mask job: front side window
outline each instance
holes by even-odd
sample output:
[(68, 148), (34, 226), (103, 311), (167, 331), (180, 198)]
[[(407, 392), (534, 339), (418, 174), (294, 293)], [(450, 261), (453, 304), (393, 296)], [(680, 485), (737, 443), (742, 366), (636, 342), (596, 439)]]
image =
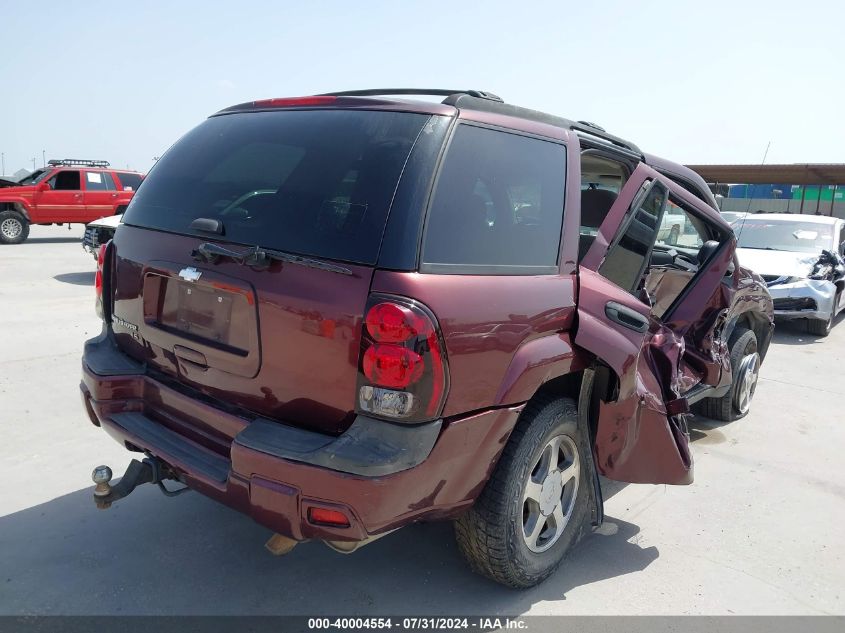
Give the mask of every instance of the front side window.
[(550, 273), (556, 271), (563, 213), (566, 165), (566, 148), (558, 143), (482, 127), (463, 124), (457, 128), (447, 153), (429, 209), (422, 254), (422, 270), (433, 272), (526, 274)]
[(636, 297), (648, 306), (655, 317), (662, 319), (697, 276), (700, 269), (708, 263), (718, 247), (730, 234), (723, 233), (701, 215), (691, 210), (660, 183), (654, 183), (642, 199), (628, 215), (599, 269), (600, 274)]
[(81, 189), (81, 185), (80, 172), (76, 170), (64, 170), (59, 172), (48, 181), (48, 182), (53, 190), (72, 190), (77, 191)]
[(623, 225), (622, 231), (611, 246), (598, 271), (603, 276), (625, 290), (634, 293), (638, 287), (649, 260), (650, 254), (656, 240), (662, 212), (669, 193), (659, 184), (654, 184), (642, 202), (637, 206)]

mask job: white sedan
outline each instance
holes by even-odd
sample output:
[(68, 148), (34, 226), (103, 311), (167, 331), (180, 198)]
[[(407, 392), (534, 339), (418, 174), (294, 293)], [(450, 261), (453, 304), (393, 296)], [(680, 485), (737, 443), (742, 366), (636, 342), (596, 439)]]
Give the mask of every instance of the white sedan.
[(742, 265), (762, 275), (774, 302), (775, 317), (783, 319), (807, 319), (809, 333), (822, 336), (829, 334), (834, 318), (845, 306), (845, 262), (842, 257), (845, 252), (845, 220), (831, 217), (793, 214), (754, 214), (737, 221), (732, 225), (738, 241), (737, 255)]

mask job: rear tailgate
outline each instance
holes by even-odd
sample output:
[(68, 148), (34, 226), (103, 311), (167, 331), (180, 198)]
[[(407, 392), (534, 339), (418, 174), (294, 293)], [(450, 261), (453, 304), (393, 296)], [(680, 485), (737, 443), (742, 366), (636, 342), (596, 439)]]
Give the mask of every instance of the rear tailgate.
[(207, 395), (255, 413), (334, 434), (348, 427), (354, 407), (361, 319), (370, 284), (372, 267), (348, 265), (351, 276), (289, 263), (275, 263), (266, 270), (256, 271), (234, 262), (200, 265), (189, 256), (202, 240), (123, 225), (115, 235), (117, 287), (113, 309), (113, 326), (119, 346), (129, 355)]
[[(116, 338), (123, 351), (192, 390), (254, 414), (326, 433), (342, 433), (354, 419), (361, 322), (392, 198), (409, 154), (430, 116), (406, 112), (325, 109), (242, 113), (213, 117), (187, 135), (158, 162), (135, 195), (115, 236), (115, 286), (112, 315)], [(230, 256), (212, 258), (213, 264), (193, 253), (203, 243), (241, 254), (256, 248), (300, 255), (312, 264), (274, 260), (268, 265), (247, 265)]]

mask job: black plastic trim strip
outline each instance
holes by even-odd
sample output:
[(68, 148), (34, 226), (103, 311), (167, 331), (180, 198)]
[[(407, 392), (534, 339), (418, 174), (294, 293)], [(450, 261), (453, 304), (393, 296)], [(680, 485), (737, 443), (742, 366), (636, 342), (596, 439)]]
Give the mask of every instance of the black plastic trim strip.
[(110, 415), (110, 421), (136, 438), (140, 448), (147, 450), (164, 461), (177, 460), (186, 466), (189, 475), (199, 475), (206, 479), (217, 482), (226, 482), (231, 466), (229, 460), (200, 446), (139, 412), (129, 412)]
[(439, 435), (442, 424), (440, 419), (427, 423), (414, 426), (397, 424), (358, 415), (351, 426), (341, 436), (335, 437), (285, 425), (260, 418), (253, 421), (235, 437), (234, 442), (244, 447), (279, 458), (323, 467), (342, 472), (371, 477), (388, 475), (412, 468), (423, 462), (429, 455)]

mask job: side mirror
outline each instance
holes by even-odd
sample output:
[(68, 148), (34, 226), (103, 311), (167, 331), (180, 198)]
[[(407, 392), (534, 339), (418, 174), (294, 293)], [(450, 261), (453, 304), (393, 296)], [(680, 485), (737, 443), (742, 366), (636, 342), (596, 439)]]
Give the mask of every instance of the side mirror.
[(47, 191), (51, 190), (51, 185), (47, 182), (43, 182), (38, 184), (38, 191)]
[(713, 240), (707, 240), (701, 247), (698, 252), (697, 258), (698, 260), (699, 266), (704, 265), (720, 247), (720, 242)]

